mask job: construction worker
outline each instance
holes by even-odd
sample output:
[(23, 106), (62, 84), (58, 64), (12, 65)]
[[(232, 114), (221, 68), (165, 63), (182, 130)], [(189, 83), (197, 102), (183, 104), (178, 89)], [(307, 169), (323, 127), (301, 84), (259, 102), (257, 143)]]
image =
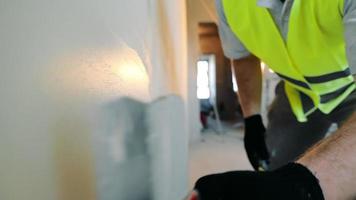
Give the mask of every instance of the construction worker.
[[(210, 175), (200, 178), (194, 186), (201, 200), (234, 199), (244, 200), (265, 199), (281, 200), (322, 199), (340, 200), (345, 199), (356, 199), (356, 87), (353, 74), (356, 74), (356, 0), (216, 0), (217, 11), (219, 18), (219, 29), (225, 55), (231, 59), (239, 88), (239, 96), (245, 120), (245, 146), (248, 157), (255, 170), (261, 170), (266, 172), (239, 171)], [(276, 97), (268, 114), (268, 125), (265, 130), (260, 114), (261, 96), (261, 76), (260, 61), (265, 63), (283, 79), (276, 87)], [(333, 123), (341, 127), (330, 137), (323, 139)]]

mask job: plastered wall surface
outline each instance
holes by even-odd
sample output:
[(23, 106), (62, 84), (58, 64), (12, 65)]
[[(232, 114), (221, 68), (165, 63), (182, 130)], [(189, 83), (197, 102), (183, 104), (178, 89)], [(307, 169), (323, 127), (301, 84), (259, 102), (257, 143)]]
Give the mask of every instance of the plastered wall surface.
[[(101, 1), (87, 0), (70, 1), (66, 0), (56, 1), (34, 0), (0, 0), (0, 147), (0, 200), (59, 200), (98, 199), (100, 193), (98, 187), (97, 160), (94, 146), (96, 142), (92, 135), (99, 129), (97, 123), (100, 119), (102, 108), (123, 97), (128, 96), (143, 102), (148, 102), (158, 97), (173, 93), (184, 97), (184, 73), (178, 75), (177, 71), (185, 70), (185, 37), (184, 22), (185, 4), (154, 0), (148, 1), (105, 0)], [(171, 47), (177, 51), (165, 57), (161, 56), (163, 43), (159, 35), (165, 35)], [(166, 29), (158, 19), (161, 14), (178, 8), (167, 17)], [(165, 30), (173, 34), (166, 36)], [(171, 22), (181, 22), (178, 26)]]

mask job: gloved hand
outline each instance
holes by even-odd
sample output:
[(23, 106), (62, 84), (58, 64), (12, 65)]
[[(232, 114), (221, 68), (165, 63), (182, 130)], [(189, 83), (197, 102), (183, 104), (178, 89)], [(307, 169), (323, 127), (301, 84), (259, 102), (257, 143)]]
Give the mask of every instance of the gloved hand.
[(323, 194), (317, 178), (305, 167), (299, 164), (291, 163), (283, 167), (274, 171), (263, 172), (243, 171), (235, 171), (205, 176), (199, 179), (196, 183), (194, 188), (198, 194), (199, 200), (324, 200)]
[(269, 155), (265, 141), (265, 134), (266, 130), (264, 126), (262, 121), (262, 117), (259, 115), (254, 115), (247, 118), (245, 118), (245, 130), (244, 143), (245, 149), (247, 153), (248, 158), (253, 167), (256, 171), (260, 171), (267, 170), (269, 162)]

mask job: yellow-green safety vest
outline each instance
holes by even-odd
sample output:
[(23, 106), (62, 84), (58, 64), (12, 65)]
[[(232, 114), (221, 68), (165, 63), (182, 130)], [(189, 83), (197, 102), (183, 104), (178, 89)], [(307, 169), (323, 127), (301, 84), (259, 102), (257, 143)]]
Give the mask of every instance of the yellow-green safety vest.
[[(344, 0), (295, 0), (292, 7), (290, 17), (288, 35), (285, 41), (268, 9), (257, 5), (257, 0), (222, 0), (225, 15), (228, 23), (232, 31), (242, 42), (251, 53), (258, 57), (280, 76), (285, 82), (285, 90), (292, 109), (298, 121), (303, 122), (307, 121), (307, 116), (318, 109), (323, 113), (328, 114), (336, 108), (356, 87), (353, 77), (350, 72), (347, 60), (344, 37), (344, 30), (342, 17), (343, 13)], [(308, 96), (313, 103), (311, 107), (303, 106), (302, 96)]]

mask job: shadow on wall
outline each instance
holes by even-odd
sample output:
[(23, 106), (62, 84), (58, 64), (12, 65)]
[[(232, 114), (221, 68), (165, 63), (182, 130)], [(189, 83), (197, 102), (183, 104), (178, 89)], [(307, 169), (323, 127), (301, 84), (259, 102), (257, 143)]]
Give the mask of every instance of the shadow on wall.
[(147, 67), (150, 73), (150, 80), (152, 97), (158, 97), (169, 94), (179, 94), (182, 96), (186, 96), (187, 67), (186, 58), (186, 34), (185, 36), (186, 24), (185, 5), (184, 1), (177, 1), (158, 0), (152, 1), (151, 8), (152, 11), (151, 16), (151, 27), (150, 31), (152, 40), (148, 42), (150, 47), (150, 60), (151, 62)]
[(175, 58), (175, 50), (172, 38), (174, 38), (172, 33), (170, 29), (169, 19), (168, 15), (167, 10), (165, 7), (165, 3), (166, 4), (164, 0), (158, 0), (157, 3), (157, 9), (156, 7), (158, 14), (158, 21), (160, 30), (159, 31), (161, 38), (160, 36), (161, 43), (160, 41), (161, 47), (160, 56), (165, 59), (163, 64), (170, 67), (167, 67), (163, 68), (164, 72), (165, 78), (166, 78), (165, 82), (166, 82), (168, 86), (168, 90), (176, 93), (179, 94), (179, 88), (177, 84), (179, 83), (177, 79), (178, 78), (177, 67), (174, 62)]

